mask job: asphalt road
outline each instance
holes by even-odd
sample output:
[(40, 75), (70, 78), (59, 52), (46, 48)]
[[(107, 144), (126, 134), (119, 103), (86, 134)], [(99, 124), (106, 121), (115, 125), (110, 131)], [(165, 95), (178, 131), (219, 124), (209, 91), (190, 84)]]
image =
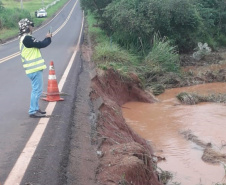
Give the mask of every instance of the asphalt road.
[[(28, 111), (30, 100), (30, 94), (31, 88), (30, 81), (26, 75), (21, 62), (20, 55), (6, 61), (2, 59), (13, 54), (19, 52), (19, 41), (17, 40), (1, 45), (0, 46), (0, 184), (3, 185), (32, 134), (40, 119), (29, 118)], [(78, 81), (78, 76), (81, 69), (81, 62), (80, 53), (78, 50), (65, 84), (62, 91), (66, 93), (65, 100), (57, 103), (42, 137), (24, 175), (20, 184), (45, 185), (61, 185), (66, 183), (66, 173), (65, 169), (67, 165), (67, 156), (69, 149), (71, 118), (73, 111), (75, 97), (75, 93)], [(53, 33), (57, 33), (53, 36), (51, 45), (41, 50), (43, 57), (49, 67), (50, 60), (54, 62), (55, 70), (58, 83), (59, 82), (70, 60), (78, 41), (82, 23), (83, 14), (79, 4), (76, 0), (71, 0), (64, 8), (52, 21), (32, 34), (39, 40), (43, 40), (51, 25)], [(44, 72), (44, 91), (47, 91), (48, 75), (48, 68)], [(43, 110), (47, 107), (48, 102), (40, 101), (40, 105)], [(58, 33), (56, 30), (65, 23), (66, 23)], [(70, 19), (67, 18), (71, 11)], [(74, 9), (72, 9), (76, 2), (77, 3)]]

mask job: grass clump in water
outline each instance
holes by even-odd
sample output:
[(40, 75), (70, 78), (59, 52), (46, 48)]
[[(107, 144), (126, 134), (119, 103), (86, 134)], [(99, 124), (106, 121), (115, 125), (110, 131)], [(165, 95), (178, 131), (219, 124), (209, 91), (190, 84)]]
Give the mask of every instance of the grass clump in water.
[(170, 181), (169, 180), (173, 178), (173, 174), (172, 173), (168, 171), (164, 171), (159, 168), (158, 168), (161, 172), (157, 175), (159, 175), (160, 182), (164, 184), (166, 184)]
[(216, 94), (202, 95), (195, 93), (182, 92), (177, 95), (178, 100), (179, 100), (184, 104), (192, 105), (197, 104), (201, 102), (211, 102), (222, 103), (226, 103), (226, 94)]

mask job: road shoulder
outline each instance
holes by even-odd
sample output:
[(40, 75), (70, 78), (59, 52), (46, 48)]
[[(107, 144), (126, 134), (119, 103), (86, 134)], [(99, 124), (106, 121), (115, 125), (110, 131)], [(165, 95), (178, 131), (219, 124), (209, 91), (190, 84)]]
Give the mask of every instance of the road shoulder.
[(92, 104), (89, 97), (91, 80), (90, 73), (91, 70), (89, 62), (83, 59), (82, 66), (82, 71), (79, 77), (79, 82), (77, 90), (77, 95), (75, 103), (73, 122), (71, 133), (71, 139), (69, 159), (68, 163), (67, 182), (68, 185), (73, 185), (77, 184), (82, 185), (96, 185), (96, 170), (98, 166), (98, 160), (95, 148), (96, 148), (96, 145), (92, 145), (92, 137), (93, 129), (95, 129), (95, 117), (92, 110)]

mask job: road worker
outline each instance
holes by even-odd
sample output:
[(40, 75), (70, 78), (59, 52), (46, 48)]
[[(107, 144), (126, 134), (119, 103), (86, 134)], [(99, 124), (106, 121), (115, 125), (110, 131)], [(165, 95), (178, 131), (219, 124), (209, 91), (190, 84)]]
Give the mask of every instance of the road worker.
[(31, 81), (31, 84), (32, 88), (30, 101), (29, 116), (32, 118), (38, 118), (45, 117), (47, 112), (40, 110), (39, 105), (39, 100), (43, 90), (43, 70), (47, 68), (44, 60), (41, 55), (40, 49), (49, 46), (51, 42), (52, 33), (48, 33), (43, 41), (39, 41), (32, 37), (32, 32), (34, 25), (34, 23), (26, 18), (24, 19), (23, 19), (18, 22), (19, 26), (19, 46), (21, 54), (22, 63), (25, 70), (25, 72)]

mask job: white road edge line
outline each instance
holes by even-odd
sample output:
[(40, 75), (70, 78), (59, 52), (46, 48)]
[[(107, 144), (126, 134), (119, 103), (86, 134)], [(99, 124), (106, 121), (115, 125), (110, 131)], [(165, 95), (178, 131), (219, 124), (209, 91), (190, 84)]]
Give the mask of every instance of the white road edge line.
[[(7, 178), (4, 184), (5, 185), (19, 185), (33, 156), (37, 147), (46, 128), (48, 124), (50, 118), (41, 118), (34, 131), (28, 141), (25, 147), (17, 160), (17, 161), (14, 166)], [(78, 42), (72, 56), (64, 73), (59, 83), (59, 91), (61, 91), (68, 75), (77, 53), (78, 52), (81, 39), (84, 22), (84, 13), (83, 11), (83, 16), (81, 28)], [(47, 115), (51, 115), (55, 107), (56, 103), (57, 102), (50, 102), (47, 107), (46, 109)]]

